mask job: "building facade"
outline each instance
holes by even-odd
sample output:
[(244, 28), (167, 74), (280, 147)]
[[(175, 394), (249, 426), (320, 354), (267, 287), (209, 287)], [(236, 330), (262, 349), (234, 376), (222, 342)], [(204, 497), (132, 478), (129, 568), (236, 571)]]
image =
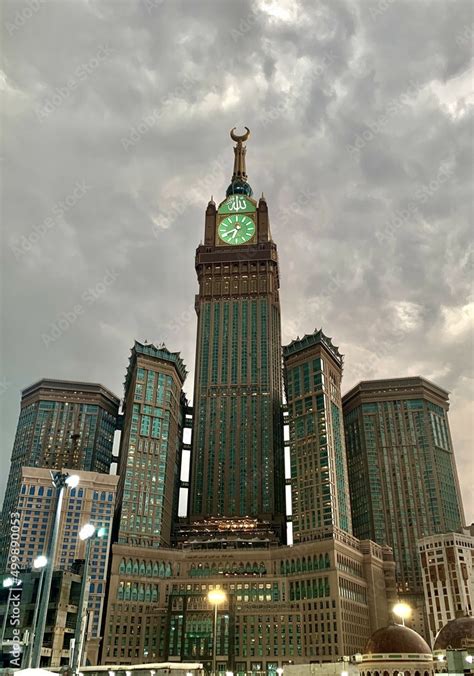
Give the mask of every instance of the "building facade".
[(361, 382), (343, 397), (344, 418), (353, 527), (354, 535), (362, 539), (367, 538), (392, 546), (397, 569), (398, 595), (415, 609), (410, 625), (424, 636), (428, 637), (428, 629), (425, 622), (422, 573), (418, 557), (417, 540), (428, 535), (460, 530), (464, 518), (447, 415), (449, 406), (447, 391), (420, 377)]
[(375, 627), (383, 626), (389, 621), (388, 606), (396, 597), (393, 557), (390, 550), (368, 542), (361, 543), (345, 532), (330, 528), (320, 534), (319, 540), (289, 547), (230, 549), (197, 549), (191, 544), (185, 548), (154, 550), (114, 545), (102, 660), (106, 664), (138, 664), (144, 662), (197, 660), (210, 666), (213, 635), (213, 610), (207, 600), (207, 592), (218, 587), (226, 592), (226, 601), (218, 610), (217, 656), (221, 671), (232, 670), (238, 675), (258, 671), (275, 674), (278, 667), (287, 663), (331, 662), (343, 656), (360, 652)]
[(120, 543), (151, 547), (171, 546), (173, 525), (177, 521), (182, 437), (186, 404), (182, 388), (187, 373), (179, 353), (171, 353), (166, 348), (135, 342), (132, 349), (125, 381), (124, 415), (118, 469), (119, 479), (117, 507), (117, 539)]
[(102, 385), (89, 383), (43, 379), (22, 391), (21, 409), (11, 459), (10, 471), (2, 511), (2, 526), (0, 536), (0, 570), (4, 569), (9, 548), (10, 514), (16, 510), (19, 497), (22, 467), (33, 467), (57, 469), (64, 467), (69, 469), (108, 473), (112, 460), (113, 442), (118, 413), (119, 399)]
[[(76, 471), (79, 478), (79, 486), (66, 491), (62, 505), (57, 552), (54, 566), (54, 570), (71, 571), (77, 560), (85, 559), (85, 543), (79, 537), (79, 531), (84, 524), (91, 523), (98, 529), (104, 529), (104, 537), (94, 539), (91, 548), (91, 555), (89, 571), (90, 583), (88, 603), (89, 617), (87, 640), (87, 656), (92, 661), (98, 661), (98, 647), (106, 594), (107, 575), (118, 477), (94, 472)], [(50, 471), (45, 469), (22, 467), (20, 494), (17, 508), (19, 524), (19, 539), (12, 542), (19, 565), (25, 571), (31, 570), (34, 559), (40, 555), (47, 555), (55, 513), (56, 493), (52, 485)]]
[(462, 616), (473, 616), (474, 606), (474, 526), (459, 533), (439, 534), (422, 538), (418, 542), (418, 551), (420, 556), (426, 612), (432, 646), (436, 636), (443, 626), (452, 620)]
[[(41, 658), (41, 667), (58, 667), (69, 664), (70, 654), (70, 645), (76, 626), (81, 584), (80, 570), (72, 571), (57, 570), (53, 574), (47, 620)], [(22, 574), (21, 600), (18, 606), (20, 612), (15, 617), (15, 625), (8, 621), (5, 627), (5, 641), (1, 650), (2, 666), (9, 671), (5, 673), (13, 673), (12, 669), (19, 667), (12, 660), (12, 655), (11, 651), (14, 643), (14, 630), (19, 632), (22, 653), (18, 659), (22, 661), (27, 653), (29, 640), (32, 634), (32, 629), (35, 607), (39, 584), (40, 572), (26, 572)], [(8, 608), (8, 616), (11, 617), (11, 608), (8, 602), (8, 589), (0, 588), (0, 623), (4, 621), (5, 614)], [(27, 667), (23, 660), (22, 667)]]
[(282, 385), (279, 277), (277, 248), (271, 237), (267, 205), (263, 196), (258, 202), (252, 198), (252, 190), (247, 181), (244, 140), (247, 136), (237, 137), (234, 171), (226, 198), (217, 207), (211, 199), (206, 210), (204, 242), (196, 251), (196, 266), (199, 288), (195, 303), (198, 320), (194, 390), (194, 413), (190, 479), (189, 520), (191, 524), (212, 516), (238, 519), (242, 517), (256, 518), (275, 534), (280, 542), (285, 539), (284, 470), (282, 427)]
[[(291, 402), (289, 450), (298, 460), (291, 478), (295, 498), (300, 497), (311, 479), (309, 503), (297, 502), (298, 531), (294, 546), (285, 545), (285, 529), (282, 382), (278, 264), (276, 247), (271, 238), (266, 200), (253, 201), (245, 167), (245, 137), (232, 136), (236, 142), (234, 172), (225, 200), (218, 206), (211, 200), (206, 211), (204, 243), (197, 248), (196, 263), (199, 285), (196, 306), (198, 318), (188, 514), (172, 528), (173, 518), (163, 520), (163, 512), (144, 511), (151, 478), (158, 475), (159, 456), (152, 448), (143, 416), (156, 415), (151, 407), (158, 405), (153, 384), (147, 401), (148, 371), (166, 372), (177, 388), (169, 403), (179, 421), (178, 386), (182, 386), (176, 355), (156, 353), (158, 349), (148, 345), (144, 362), (135, 345), (126, 379), (125, 414), (119, 470), (120, 480), (117, 539), (113, 546), (101, 662), (128, 665), (164, 661), (199, 661), (211, 668), (214, 611), (206, 595), (218, 587), (226, 594), (217, 614), (217, 659), (220, 672), (275, 674), (283, 664), (333, 661), (362, 650), (371, 633), (389, 621), (388, 607), (396, 599), (395, 568), (390, 548), (351, 536), (340, 389), (342, 357), (322, 331), (285, 348), (287, 388)], [(168, 429), (169, 446), (186, 449), (181, 440), (182, 424)], [(177, 495), (177, 484), (162, 478), (169, 501)], [(300, 435), (300, 406), (305, 417), (304, 444)], [(303, 460), (306, 447), (312, 468), (298, 466)], [(190, 408), (184, 408), (184, 427), (189, 426)], [(311, 387), (305, 387), (310, 364)], [(321, 472), (316, 484), (310, 473)], [(310, 512), (313, 497), (317, 508)]]
[(337, 347), (320, 330), (292, 342), (283, 348), (286, 395), (290, 433), (293, 541), (297, 543), (315, 539), (319, 531), (333, 525), (348, 533), (352, 533), (341, 396), (341, 382), (343, 361)]

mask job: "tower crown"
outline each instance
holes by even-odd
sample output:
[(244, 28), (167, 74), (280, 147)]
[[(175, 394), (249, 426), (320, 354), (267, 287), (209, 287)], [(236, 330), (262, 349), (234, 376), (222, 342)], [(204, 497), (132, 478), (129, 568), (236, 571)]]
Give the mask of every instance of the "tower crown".
[(236, 194), (241, 194), (249, 196), (253, 194), (252, 188), (247, 181), (246, 164), (246, 146), (242, 144), (250, 137), (250, 130), (245, 126), (246, 132), (242, 135), (235, 134), (235, 126), (230, 132), (231, 139), (238, 144), (234, 147), (234, 169), (230, 185), (227, 189), (226, 194), (228, 196)]

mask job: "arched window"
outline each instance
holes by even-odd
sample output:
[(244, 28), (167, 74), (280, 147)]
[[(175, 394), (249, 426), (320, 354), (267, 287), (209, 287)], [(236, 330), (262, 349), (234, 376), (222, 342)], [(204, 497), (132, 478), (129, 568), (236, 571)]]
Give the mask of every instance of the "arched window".
[(164, 563), (162, 562), (160, 562), (159, 566), (159, 570), (158, 574), (160, 578), (166, 577), (165, 576), (165, 570)]
[(117, 593), (117, 599), (119, 600), (123, 600), (124, 594), (124, 587), (123, 582), (121, 582), (118, 588)]
[(145, 597), (144, 585), (142, 584), (140, 584), (138, 590), (138, 599), (139, 601), (143, 601)]
[(130, 600), (131, 590), (131, 584), (129, 581), (126, 585), (124, 593), (124, 600)]
[(390, 676), (389, 672), (388, 671), (384, 671), (383, 674), (383, 676)]
[(152, 574), (152, 566), (150, 561), (147, 561), (146, 566), (146, 574), (149, 578)]
[(134, 575), (138, 575), (139, 569), (138, 560), (135, 560), (133, 563), (133, 573)]
[(421, 676), (421, 675), (420, 671), (415, 671), (415, 676)]
[(171, 577), (172, 573), (171, 564), (168, 562), (167, 561), (165, 568), (165, 576), (167, 577)]
[(138, 598), (138, 590), (137, 583), (133, 583), (132, 589), (131, 592), (131, 599), (132, 601), (136, 601)]
[(126, 568), (126, 574), (128, 575), (132, 573), (132, 562), (130, 559), (127, 561)]
[(153, 564), (153, 571), (152, 573), (153, 577), (157, 577), (159, 573), (159, 569), (158, 564), (156, 561)]
[(122, 559), (119, 566), (119, 572), (120, 574), (124, 574), (126, 569), (126, 564), (124, 559)]
[(102, 593), (103, 589), (103, 583), (98, 583), (97, 586), (97, 593)]
[(139, 572), (141, 576), (144, 576), (146, 573), (145, 561), (144, 563), (143, 559), (140, 563)]
[(374, 674), (374, 676), (380, 676), (379, 671), (375, 671)]
[(145, 590), (145, 601), (150, 602), (151, 598), (151, 591), (150, 586), (151, 585), (147, 584)]

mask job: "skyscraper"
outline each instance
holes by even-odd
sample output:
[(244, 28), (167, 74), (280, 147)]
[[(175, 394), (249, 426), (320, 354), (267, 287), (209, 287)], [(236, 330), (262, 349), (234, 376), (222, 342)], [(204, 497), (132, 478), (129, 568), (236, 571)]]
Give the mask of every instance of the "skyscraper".
[[(92, 543), (89, 573), (90, 583), (88, 605), (89, 613), (87, 653), (90, 660), (97, 661), (100, 630), (106, 590), (108, 563), (118, 477), (102, 473), (76, 470), (80, 485), (66, 492), (61, 511), (58, 546), (54, 566), (55, 570), (70, 571), (76, 559), (83, 559), (85, 554), (85, 543), (78, 538), (81, 527), (90, 522), (98, 529), (103, 529), (103, 536), (94, 538)], [(21, 482), (17, 506), (20, 537), (14, 543), (16, 561), (22, 570), (28, 570), (37, 556), (47, 554), (55, 513), (56, 492), (52, 485), (50, 470), (42, 468), (22, 467), (21, 472)], [(51, 642), (56, 629), (54, 625), (48, 624), (46, 628), (46, 643)], [(45, 658), (52, 656), (48, 645), (42, 653)], [(31, 624), (22, 628), (31, 628)]]
[(244, 142), (250, 133), (238, 136), (231, 132), (236, 144), (233, 176), (225, 198), (217, 207), (211, 199), (206, 210), (204, 242), (196, 251), (196, 269), (199, 285), (196, 306), (198, 321), (195, 370), (193, 439), (191, 461), (189, 517), (192, 523), (211, 516), (232, 518), (249, 517), (269, 526), (279, 539), (283, 539), (284, 513), (284, 466), (282, 432), (282, 377), (278, 258), (276, 246), (271, 237), (267, 205), (263, 195), (257, 203), (247, 180)]
[(170, 546), (173, 526), (177, 519), (181, 441), (185, 401), (182, 388), (186, 375), (186, 369), (178, 353), (171, 353), (166, 347), (140, 343), (136, 341), (132, 349), (125, 380), (124, 421), (120, 447), (117, 526), (119, 543), (152, 547)]
[(397, 569), (398, 591), (416, 610), (413, 622), (416, 629), (427, 636), (427, 628), (423, 619), (424, 611), (422, 578), (417, 551), (417, 540), (425, 536), (459, 530), (462, 526), (464, 518), (447, 415), (449, 406), (447, 392), (420, 376), (394, 379), (361, 382), (343, 397), (350, 492), (354, 534), (360, 538), (367, 538), (392, 546)]
[(56, 469), (64, 467), (70, 470), (81, 470), (108, 473), (112, 459), (112, 451), (119, 404), (119, 399), (102, 385), (90, 383), (43, 379), (22, 391), (21, 408), (11, 459), (10, 471), (2, 510), (2, 529), (0, 537), (0, 570), (4, 567), (9, 547), (10, 513), (16, 509), (21, 481), (21, 468), (25, 466)]
[[(367, 541), (361, 542), (351, 535), (347, 496), (340, 391), (342, 356), (321, 331), (284, 348), (293, 433), (289, 446), (297, 461), (292, 483), (295, 497), (302, 496), (308, 485), (310, 495), (297, 504), (298, 522), (297, 542), (291, 547), (281, 544), (285, 524), (281, 353), (278, 267), (276, 247), (270, 236), (266, 201), (252, 199), (245, 168), (245, 138), (231, 133), (236, 143), (233, 175), (226, 199), (218, 206), (211, 200), (206, 209), (205, 238), (196, 255), (199, 291), (196, 301), (198, 317), (189, 510), (187, 523), (180, 522), (168, 547), (171, 513), (156, 508), (162, 498), (172, 504), (177, 493), (174, 481), (152, 482), (162, 475), (160, 441), (149, 438), (157, 415), (154, 382), (148, 387), (150, 371), (169, 375), (177, 390), (170, 400), (169, 452), (182, 443), (179, 416), (177, 392), (185, 377), (177, 354), (156, 347), (135, 345), (126, 379), (125, 421), (120, 462), (122, 509), (110, 572), (102, 661), (108, 664), (133, 664), (162, 661), (199, 661), (211, 668), (214, 610), (206, 595), (219, 587), (226, 597), (217, 611), (217, 666), (220, 673), (230, 670), (239, 676), (262, 671), (274, 676), (284, 663), (334, 660), (361, 650), (373, 630), (388, 623), (388, 604), (394, 600), (394, 564), (390, 548)], [(305, 420), (304, 437), (300, 436), (300, 406)], [(166, 459), (176, 469), (175, 454)], [(185, 426), (191, 410), (184, 408)]]
[(295, 543), (315, 539), (319, 531), (333, 525), (347, 532), (352, 533), (342, 410), (341, 385), (343, 359), (337, 347), (320, 330), (293, 341), (283, 349), (285, 369), (285, 384), (290, 430), (290, 450), (291, 466), (293, 539)]

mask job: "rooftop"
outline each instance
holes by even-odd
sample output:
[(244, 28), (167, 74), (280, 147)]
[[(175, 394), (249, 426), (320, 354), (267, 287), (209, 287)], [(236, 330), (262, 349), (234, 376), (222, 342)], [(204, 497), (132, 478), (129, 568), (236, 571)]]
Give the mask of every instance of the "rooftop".
[(332, 338), (326, 336), (321, 329), (315, 329), (312, 334), (307, 334), (302, 338), (298, 337), (286, 346), (283, 346), (283, 355), (285, 359), (295, 354), (317, 345), (322, 345), (330, 354), (339, 366), (342, 368), (343, 362), (343, 355), (339, 352), (339, 348), (332, 343)]

